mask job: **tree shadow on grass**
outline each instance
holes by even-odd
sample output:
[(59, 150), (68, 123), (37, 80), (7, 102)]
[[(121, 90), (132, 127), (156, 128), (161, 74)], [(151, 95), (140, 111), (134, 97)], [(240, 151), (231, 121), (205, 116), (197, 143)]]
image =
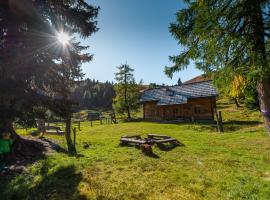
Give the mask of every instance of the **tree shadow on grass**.
[(22, 175), (13, 180), (8, 181), (4, 184), (3, 182), (1, 186), (5, 186), (0, 190), (4, 197), (0, 199), (7, 200), (15, 200), (19, 199), (22, 200), (26, 199), (37, 200), (53, 200), (51, 199), (60, 200), (84, 200), (88, 199), (77, 190), (78, 186), (82, 179), (82, 174), (77, 172), (76, 171), (74, 165), (61, 167), (50, 173), (50, 166), (47, 166), (45, 161), (40, 171), (41, 179), (36, 185), (32, 186), (32, 182), (34, 182), (35, 177), (31, 173)]
[[(232, 132), (240, 130), (244, 128), (251, 128), (260, 125), (264, 124), (263, 123), (259, 121), (246, 121), (234, 120), (231, 120), (223, 122), (224, 131), (227, 132)], [(197, 131), (198, 132), (218, 132), (216, 120), (212, 122), (198, 122), (192, 123), (190, 122), (179, 124), (179, 126), (184, 125), (188, 125), (189, 127), (190, 128)]]
[(176, 124), (180, 126), (186, 125), (185, 126), (189, 129), (191, 129), (197, 131), (198, 133), (203, 132), (215, 132), (217, 129), (216, 122), (214, 121), (210, 121), (212, 122), (207, 121), (203, 122), (202, 121), (198, 122), (184, 122), (180, 124)]
[(69, 152), (69, 151), (62, 147), (56, 142), (50, 139), (42, 138), (40, 139), (44, 142), (46, 142), (46, 145), (45, 145), (50, 151), (50, 149), (56, 152), (61, 153), (67, 154), (71, 157), (81, 158), (85, 157), (84, 155), (77, 152), (78, 151), (73, 152)]
[(225, 133), (227, 130), (227, 132), (231, 132), (240, 130), (244, 128), (251, 128), (257, 126), (264, 124), (263, 123), (259, 121), (241, 121), (235, 120), (232, 120), (224, 122), (223, 123)]
[(234, 120), (230, 120), (222, 123), (226, 125), (228, 124), (231, 125), (231, 124), (238, 125), (252, 126), (256, 126), (262, 124), (262, 122), (258, 121), (244, 121)]
[(85, 196), (80, 194), (77, 188), (82, 179), (82, 174), (76, 172), (75, 168), (72, 164), (71, 166), (63, 167), (62, 167), (58, 169), (54, 172), (50, 174), (48, 174), (48, 169), (43, 169), (43, 177), (41, 182), (36, 186), (32, 189), (32, 193), (30, 198), (29, 199), (43, 200), (54, 199), (71, 199), (86, 200)]
[(148, 157), (154, 158), (158, 159), (156, 158), (160, 158), (159, 156), (152, 151), (146, 151), (142, 150), (142, 149), (140, 145), (132, 144), (126, 143), (128, 144), (123, 144), (125, 145), (121, 144), (118, 146), (123, 147), (132, 147), (137, 149), (141, 151), (142, 154)]
[[(156, 144), (159, 149), (159, 150), (168, 152), (169, 151), (170, 151), (176, 148), (177, 147), (182, 147), (186, 146), (182, 143), (178, 141), (173, 141), (175, 142), (171, 142), (166, 144), (162, 143), (158, 143)], [(149, 157), (156, 158), (160, 158), (160, 156), (159, 156), (152, 151), (147, 153), (143, 152), (144, 154), (145, 155)]]
[(47, 145), (45, 146), (57, 152), (62, 153), (66, 153), (67, 155), (68, 151), (55, 142), (51, 140), (45, 138), (41, 138), (41, 140), (45, 142)]
[(160, 157), (160, 156), (153, 152), (142, 152), (143, 154), (144, 155), (151, 158), (159, 159)]
[(170, 151), (176, 148), (177, 147), (182, 147), (186, 146), (182, 143), (178, 141), (176, 142), (175, 142), (167, 144), (161, 144), (163, 143), (157, 144), (157, 147), (162, 151)]
[(219, 109), (226, 109), (231, 108), (231, 104), (221, 104), (216, 107)]
[[(1, 176), (10, 175), (8, 176), (15, 175), (18, 173), (21, 173), (25, 168), (26, 167), (40, 160), (46, 159), (46, 158), (48, 154), (57, 152), (62, 153), (68, 154), (68, 152), (54, 141), (43, 138), (42, 139), (34, 138), (28, 139), (30, 138), (23, 138), (22, 136), (23, 143), (20, 143), (15, 141), (12, 147), (12, 151), (8, 156), (8, 160), (7, 165), (8, 169), (4, 171), (1, 171)], [(21, 150), (21, 152), (17, 150), (20, 149), (24, 149), (24, 151)], [(21, 146), (24, 145), (23, 147)]]

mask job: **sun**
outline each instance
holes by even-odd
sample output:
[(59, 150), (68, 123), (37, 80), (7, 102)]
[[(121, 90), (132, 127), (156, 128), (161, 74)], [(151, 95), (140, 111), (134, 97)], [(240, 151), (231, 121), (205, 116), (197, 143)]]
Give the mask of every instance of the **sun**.
[(64, 46), (68, 44), (69, 44), (69, 42), (70, 38), (68, 34), (62, 31), (58, 33), (57, 36), (58, 41)]

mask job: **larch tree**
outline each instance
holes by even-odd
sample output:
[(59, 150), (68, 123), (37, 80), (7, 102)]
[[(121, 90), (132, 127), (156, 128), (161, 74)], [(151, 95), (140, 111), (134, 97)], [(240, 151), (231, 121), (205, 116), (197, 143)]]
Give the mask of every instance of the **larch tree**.
[(212, 77), (214, 85), (216, 86), (218, 90), (220, 95), (228, 98), (234, 100), (236, 107), (240, 107), (239, 99), (242, 104), (244, 104), (244, 106), (250, 110), (258, 109), (259, 107), (258, 98), (258, 94), (256, 88), (256, 82), (257, 81), (252, 78), (245, 76), (247, 75), (233, 74), (231, 70), (230, 72), (224, 69), (223, 70), (215, 71)]
[(115, 74), (115, 79), (117, 82), (115, 85), (116, 98), (115, 96), (114, 101), (114, 108), (117, 112), (122, 114), (126, 113), (127, 114), (127, 118), (130, 119), (131, 117), (131, 111), (137, 111), (139, 108), (139, 84), (136, 83), (133, 73), (134, 69), (130, 68), (130, 66), (126, 64), (125, 64), (118, 67), (117, 67), (119, 71)]
[(171, 24), (170, 29), (171, 33), (179, 42), (183, 46), (183, 51), (178, 55), (169, 57), (173, 65), (165, 68), (165, 73), (170, 76), (175, 72), (183, 69), (187, 67), (191, 60), (195, 62), (196, 66), (208, 73), (217, 73), (224, 70), (228, 73), (237, 74), (244, 74), (244, 78), (251, 77), (255, 80), (259, 98), (260, 108), (268, 132), (270, 135), (270, 71), (269, 62), (270, 12), (270, 1), (265, 0), (186, 0), (186, 8), (180, 10), (177, 14), (177, 21)]
[(240, 75), (235, 75), (237, 76), (234, 76), (233, 80), (230, 85), (230, 92), (229, 94), (231, 98), (233, 98), (237, 107), (240, 107), (239, 101), (244, 99), (245, 95), (245, 91), (247, 86), (247, 82), (244, 78), (244, 77)]
[[(88, 55), (83, 55), (78, 48), (76, 50), (67, 48), (69, 53), (73, 53), (69, 59), (77, 60), (74, 65), (66, 64), (66, 57), (61, 50), (62, 46), (59, 42), (59, 33), (66, 32), (71, 36), (75, 34), (84, 38), (97, 31), (96, 22), (95, 20), (98, 13), (98, 8), (91, 6), (83, 0), (68, 0), (64, 1), (42, 0), (0, 0), (0, 80), (0, 129), (11, 132), (14, 140), (15, 150), (22, 155), (28, 151), (24, 150), (30, 147), (33, 142), (28, 141), (19, 136), (14, 130), (13, 125), (15, 121), (23, 122), (34, 121), (35, 115), (35, 108), (38, 106), (45, 106), (50, 108), (57, 107), (52, 102), (56, 101), (52, 94), (57, 94), (55, 76), (61, 74), (66, 66), (70, 67), (72, 79), (75, 78), (76, 71), (81, 66), (77, 64), (83, 61)], [(48, 87), (52, 89), (48, 95)]]

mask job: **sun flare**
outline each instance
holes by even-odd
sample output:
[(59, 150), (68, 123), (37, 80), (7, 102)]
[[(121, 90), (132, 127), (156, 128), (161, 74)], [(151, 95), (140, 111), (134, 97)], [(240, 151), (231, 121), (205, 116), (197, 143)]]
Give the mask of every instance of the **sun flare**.
[(65, 46), (66, 45), (68, 44), (70, 39), (68, 34), (64, 32), (60, 31), (62, 32), (60, 32), (57, 34), (57, 38), (60, 43)]

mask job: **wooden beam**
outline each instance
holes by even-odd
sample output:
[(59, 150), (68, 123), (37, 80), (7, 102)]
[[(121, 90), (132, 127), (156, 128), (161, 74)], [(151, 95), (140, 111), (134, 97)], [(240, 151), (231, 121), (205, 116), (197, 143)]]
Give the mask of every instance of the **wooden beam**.
[(172, 138), (169, 136), (165, 135), (151, 134), (146, 135), (150, 138), (156, 137), (165, 138)]
[(128, 138), (122, 138), (120, 139), (121, 143), (129, 143), (142, 144), (146, 144), (146, 141), (145, 140), (141, 140)]

